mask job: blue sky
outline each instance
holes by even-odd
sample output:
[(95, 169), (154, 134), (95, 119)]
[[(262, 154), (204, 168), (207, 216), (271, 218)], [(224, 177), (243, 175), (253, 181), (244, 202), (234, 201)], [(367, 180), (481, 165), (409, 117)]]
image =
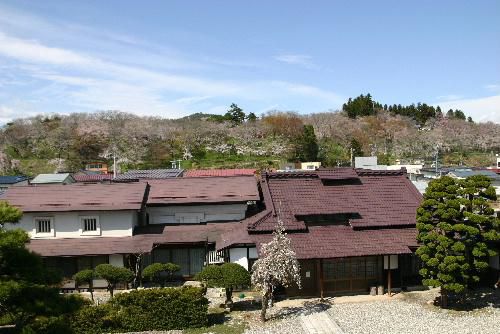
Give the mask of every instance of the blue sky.
[(88, 112), (109, 109), (174, 118), (196, 112), (223, 113), (233, 101), (246, 111), (260, 114), (271, 109), (290, 110), (306, 113), (339, 109), (346, 98), (369, 92), (380, 102), (407, 104), (420, 101), (463, 110), (477, 120), (500, 121), (500, 1), (244, 1), (4, 1), (0, 2), (0, 124), (17, 117), (46, 113)]

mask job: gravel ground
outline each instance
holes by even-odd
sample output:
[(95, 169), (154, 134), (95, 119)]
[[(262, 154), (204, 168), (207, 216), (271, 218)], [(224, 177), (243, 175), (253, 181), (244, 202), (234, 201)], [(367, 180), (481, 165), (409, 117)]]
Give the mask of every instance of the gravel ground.
[(455, 334), (460, 333), (499, 333), (500, 323), (500, 309), (491, 305), (474, 311), (462, 311), (444, 310), (424, 302), (422, 296), (413, 299), (397, 298), (389, 302), (383, 301), (357, 303), (333, 304), (328, 311), (346, 334), (365, 333), (403, 334), (408, 333), (437, 333), (442, 334), (451, 333)]

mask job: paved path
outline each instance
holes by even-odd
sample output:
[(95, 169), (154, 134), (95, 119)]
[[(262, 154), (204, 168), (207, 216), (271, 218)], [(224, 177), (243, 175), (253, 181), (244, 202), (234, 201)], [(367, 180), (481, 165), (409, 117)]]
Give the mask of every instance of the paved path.
[(317, 312), (306, 315), (301, 315), (300, 318), (301, 324), (305, 334), (343, 334), (343, 332), (336, 322), (332, 318), (325, 310), (321, 312)]

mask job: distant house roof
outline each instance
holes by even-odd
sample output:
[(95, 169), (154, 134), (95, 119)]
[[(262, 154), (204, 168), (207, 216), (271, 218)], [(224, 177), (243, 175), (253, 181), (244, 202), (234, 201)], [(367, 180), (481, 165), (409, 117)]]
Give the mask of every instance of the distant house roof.
[(113, 179), (113, 175), (111, 174), (86, 174), (83, 173), (79, 174), (74, 174), (73, 177), (74, 178), (76, 182), (96, 182)]
[(230, 176), (242, 176), (255, 175), (257, 169), (203, 169), (199, 170), (187, 170), (184, 174), (184, 176), (189, 177), (206, 177), (223, 176), (221, 177)]
[(266, 208), (264, 212), (248, 219), (248, 230), (253, 231), (270, 231), (274, 229), (279, 215), (284, 222), (286, 229), (293, 231), (306, 230), (305, 216), (326, 217), (343, 220), (354, 228), (402, 226), (414, 226), (416, 222), (416, 210), (420, 203), (422, 196), (408, 179), (403, 171), (387, 171), (334, 169), (329, 171), (325, 170), (306, 172), (275, 173), (265, 174), (261, 182)]
[(14, 184), (25, 181), (29, 179), (27, 176), (0, 176), (0, 184)]
[(153, 169), (151, 170), (130, 170), (122, 174), (116, 176), (116, 180), (138, 179), (159, 179), (172, 178), (179, 177), (183, 175), (183, 169)]
[(31, 184), (45, 184), (58, 183), (62, 183), (66, 181), (68, 179), (71, 181), (73, 181), (71, 174), (67, 173), (57, 173), (53, 174), (40, 174), (35, 177), (31, 182)]
[(496, 174), (494, 171), (488, 170), (479, 170), (467, 169), (463, 168), (465, 169), (457, 169), (449, 171), (448, 175), (452, 175), (458, 178), (466, 178), (472, 176), (481, 175), (489, 177), (494, 180), (500, 180), (500, 175)]
[(89, 184), (79, 183), (64, 185), (30, 186), (23, 186), (11, 187), (7, 189), (2, 199), (19, 208), (24, 212), (47, 212), (70, 211), (133, 210), (141, 209), (148, 184), (144, 182), (136, 182), (138, 183), (114, 184)]
[(252, 176), (234, 176), (232, 177), (197, 177), (191, 178), (187, 177), (166, 179), (162, 180), (148, 180), (151, 187), (149, 194), (148, 204), (157, 205), (185, 204), (196, 203), (209, 203), (238, 202), (255, 201), (260, 199), (256, 178)]

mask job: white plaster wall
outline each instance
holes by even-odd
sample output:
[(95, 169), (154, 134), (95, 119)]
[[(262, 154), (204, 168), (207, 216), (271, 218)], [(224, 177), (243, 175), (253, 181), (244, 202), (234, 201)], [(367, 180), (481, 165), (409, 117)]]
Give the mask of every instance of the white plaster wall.
[(109, 255), (109, 264), (119, 267), (124, 267), (124, 263), (123, 256), (122, 254), (113, 254)]
[(248, 270), (247, 248), (231, 248), (229, 251), (230, 262), (233, 263), (237, 263), (244, 267), (244, 268)]
[(178, 206), (150, 207), (146, 208), (149, 215), (149, 224), (173, 224), (180, 223), (179, 218), (184, 215), (187, 217), (193, 217), (193, 213), (198, 218), (200, 223), (213, 221), (236, 220), (241, 220), (245, 218), (245, 213), (247, 208), (247, 204), (217, 204), (213, 205), (200, 205)]
[(127, 210), (123, 211), (98, 211), (60, 212), (25, 213), (19, 223), (13, 224), (9, 223), (5, 225), (5, 229), (11, 229), (20, 228), (28, 232), (32, 238), (38, 238), (34, 233), (35, 226), (34, 217), (53, 217), (53, 227), (54, 231), (53, 236), (47, 236), (43, 238), (65, 238), (94, 237), (97, 235), (81, 235), (80, 230), (81, 226), (80, 219), (81, 216), (99, 216), (100, 236), (111, 237), (132, 236), (133, 229), (133, 225), (137, 220), (138, 213), (133, 210)]

